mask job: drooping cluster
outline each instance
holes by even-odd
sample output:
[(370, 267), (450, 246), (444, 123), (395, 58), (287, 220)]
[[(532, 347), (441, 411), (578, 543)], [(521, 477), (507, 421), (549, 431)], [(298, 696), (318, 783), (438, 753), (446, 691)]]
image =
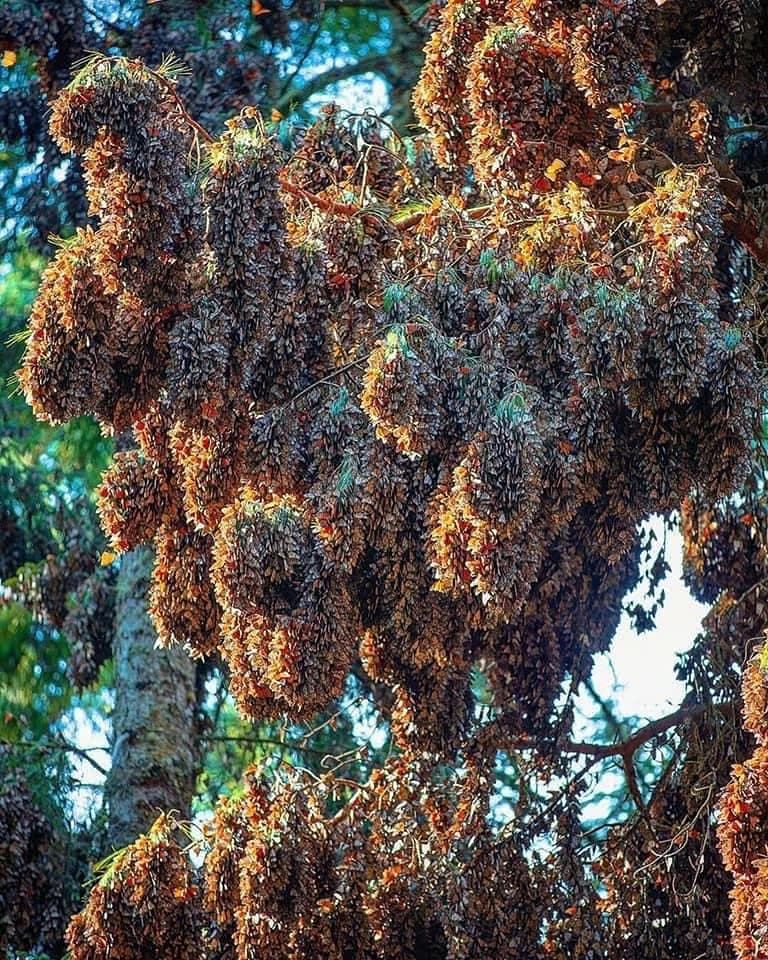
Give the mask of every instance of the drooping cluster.
[(439, 160), (450, 167), (470, 163), (478, 176), (490, 183), (525, 183), (535, 188), (551, 175), (552, 162), (586, 184), (607, 176), (598, 163), (612, 120), (620, 120), (620, 130), (630, 138), (642, 125), (651, 130), (658, 146), (670, 144), (686, 153), (685, 159), (700, 158), (716, 138), (724, 117), (715, 107), (715, 89), (722, 84), (722, 98), (736, 114), (766, 107), (761, 89), (766, 73), (765, 54), (758, 39), (765, 5), (737, 0), (719, 0), (715, 3), (626, 0), (585, 4), (538, 0), (494, 0), (488, 3), (458, 0), (445, 4), (437, 27), (426, 46), (426, 61), (414, 100), (420, 118), (433, 134)]
[[(5, 452), (0, 478), (4, 498), (0, 506), (0, 579), (4, 581), (4, 601), (19, 603), (30, 611), (39, 629), (64, 633), (69, 645), (68, 674), (78, 689), (95, 681), (100, 665), (111, 656), (111, 633), (114, 604), (115, 570), (98, 566), (98, 557), (104, 545), (96, 513), (88, 495), (64, 488), (60, 475), (47, 465), (31, 466), (18, 460), (12, 444)], [(37, 511), (32, 518), (26, 511), (28, 504), (42, 499), (46, 502), (46, 511)]]
[[(476, 799), (487, 793), (488, 756), (471, 757), (463, 774), (445, 778), (426, 756), (415, 762), (393, 759), (352, 797), (341, 781), (295, 777), (267, 791), (254, 770), (246, 774), (243, 797), (222, 801), (198, 848), (206, 856), (193, 886), (181, 863), (183, 856), (165, 828), (161, 837), (157, 827), (124, 852), (94, 890), (87, 907), (72, 923), (67, 937), (75, 960), (103, 955), (134, 956), (156, 944), (157, 956), (171, 956), (169, 948), (151, 932), (171, 923), (187, 924), (169, 940), (182, 955), (212, 957), (229, 951), (242, 960), (334, 958), (350, 960), (412, 960), (426, 956), (474, 960), (541, 956), (538, 946), (540, 913), (536, 905), (535, 883), (513, 837), (495, 838), (484, 824), (486, 805)], [(199, 943), (196, 955), (177, 939), (186, 935)], [(144, 897), (150, 885), (155, 889), (152, 897)], [(133, 874), (130, 891), (124, 887)]]
[(630, 960), (639, 953), (661, 958), (702, 954), (717, 960), (729, 960), (734, 955), (730, 936), (729, 897), (731, 879), (721, 857), (712, 821), (717, 799), (728, 777), (733, 760), (745, 757), (747, 739), (738, 729), (739, 718), (735, 710), (727, 707), (709, 713), (686, 724), (678, 758), (673, 760), (654, 786), (646, 811), (641, 811), (610, 831), (593, 869), (606, 890), (606, 898), (600, 906), (608, 927), (609, 950), (606, 956)]
[(701, 602), (711, 603), (727, 593), (734, 599), (739, 598), (761, 580), (760, 572), (765, 566), (766, 530), (766, 501), (759, 478), (752, 478), (751, 483), (743, 487), (738, 496), (712, 503), (694, 491), (683, 501), (681, 509), (682, 530), (684, 538), (684, 577), (689, 588)]
[(766, 839), (764, 827), (768, 794), (768, 759), (762, 737), (760, 744), (753, 755), (743, 763), (734, 767), (731, 781), (721, 801), (718, 831), (721, 852), (726, 866), (733, 876), (731, 921), (734, 948), (738, 957), (759, 960), (767, 955), (764, 944), (765, 934), (768, 929), (768, 899), (766, 895), (766, 880), (765, 855)]
[(124, 63), (115, 68), (109, 62), (97, 61), (86, 69), (57, 101), (50, 126), (63, 149), (76, 149), (85, 155), (91, 212), (100, 218), (99, 230), (80, 229), (53, 263), (37, 299), (33, 334), (21, 380), (34, 408), (55, 420), (66, 420), (87, 410), (121, 432), (144, 411), (162, 384), (169, 329), (191, 297), (187, 269), (199, 246), (200, 209), (184, 171), (190, 136), (182, 121), (167, 105), (174, 100), (160, 75), (145, 83), (140, 66)]
[[(742, 683), (743, 718), (745, 727), (758, 742), (754, 752), (733, 766), (730, 781), (720, 800), (718, 830), (719, 846), (726, 867), (732, 876), (731, 913), (733, 947), (739, 960), (756, 960), (768, 956), (764, 942), (768, 924), (768, 890), (764, 868), (766, 840), (761, 831), (762, 811), (768, 798), (766, 745), (768, 681), (762, 647), (768, 626), (767, 603), (764, 569), (766, 519), (764, 498), (759, 488), (739, 503), (722, 504), (701, 512), (691, 555), (706, 589), (712, 590), (719, 584), (722, 588), (708, 621), (735, 650), (746, 652)], [(734, 580), (725, 586), (722, 572), (732, 569)], [(730, 533), (734, 544), (726, 545)]]
[(10, 956), (10, 951), (55, 951), (59, 949), (69, 905), (64, 883), (62, 844), (51, 823), (36, 802), (22, 773), (8, 764), (8, 751), (3, 748), (0, 757), (3, 779), (0, 788), (0, 949)]
[[(762, 943), (766, 921), (766, 891), (763, 868), (765, 840), (760, 831), (761, 811), (766, 802), (765, 761), (766, 707), (768, 692), (762, 649), (768, 625), (768, 594), (764, 575), (767, 520), (762, 471), (759, 467), (735, 496), (714, 502), (695, 494), (683, 501), (682, 525), (685, 538), (684, 573), (688, 585), (701, 600), (715, 603), (703, 622), (714, 678), (707, 686), (734, 709), (740, 705), (745, 734), (712, 738), (713, 749), (730, 762), (730, 780), (719, 800), (717, 837), (722, 860), (734, 884), (730, 891), (732, 946), (739, 960), (757, 960), (768, 955)], [(707, 679), (701, 675), (701, 665), (691, 661), (681, 678), (698, 688)], [(754, 752), (751, 734), (758, 742)]]
[[(395, 726), (401, 739), (447, 745), (469, 719), (467, 685), (471, 664), (484, 662), (497, 706), (520, 729), (545, 727), (563, 677), (588, 675), (592, 655), (610, 643), (623, 595), (637, 577), (636, 525), (648, 512), (670, 510), (695, 486), (712, 499), (727, 493), (745, 468), (761, 392), (748, 314), (717, 272), (732, 246), (718, 170), (704, 157), (676, 162), (666, 126), (663, 157), (640, 141), (642, 132), (662, 136), (640, 100), (616, 100), (641, 65), (665, 91), (663, 33), (642, 3), (616, 14), (644, 16), (621, 41), (631, 47), (619, 65), (606, 57), (610, 13), (557, 15), (554, 3), (527, 3), (496, 11), (449, 4), (442, 19), (468, 45), (468, 72), (440, 54), (443, 32), (436, 33), (417, 97), (444, 160), (459, 164), (464, 146), (478, 179), (470, 205), (456, 193), (419, 200), (428, 190), (396, 141), (388, 145), (367, 118), (353, 135), (331, 110), (288, 157), (252, 109), (234, 119), (221, 139), (204, 145), (207, 164), (196, 173), (189, 165), (192, 128), (167, 78), (133, 62), (98, 60), (81, 74), (56, 104), (52, 128), (62, 145), (83, 155), (97, 230), (83, 231), (49, 268), (34, 315), (22, 382), (38, 413), (56, 419), (91, 411), (117, 431), (131, 425), (140, 448), (119, 454), (99, 490), (101, 517), (116, 552), (154, 538), (158, 552), (152, 610), (163, 642), (181, 640), (199, 654), (220, 648), (231, 668), (239, 704), (250, 715), (311, 713), (337, 694), (358, 646), (368, 671), (395, 687)], [(508, 61), (543, 85), (552, 109), (518, 100), (532, 93)], [(578, 143), (572, 168), (536, 144)], [(474, 92), (464, 109), (439, 98), (458, 85)], [(492, 150), (506, 130), (509, 150)], [(403, 201), (408, 215), (386, 214)]]
[(100, 667), (112, 657), (112, 635), (114, 622), (116, 578), (113, 570), (100, 567), (83, 579), (75, 591), (61, 629), (69, 642), (69, 653), (68, 672), (76, 689), (82, 689), (93, 683), (98, 677)]
[(72, 956), (78, 960), (94, 960), (107, 955), (119, 960), (132, 960), (144, 956), (198, 960), (203, 954), (196, 928), (198, 890), (193, 883), (190, 863), (173, 836), (174, 822), (161, 816), (147, 834), (141, 837), (130, 847), (115, 854), (104, 874), (93, 888), (84, 910), (71, 921), (67, 936)]
[(307, 0), (261, 8), (249, 3), (218, 2), (206, 12), (205, 30), (201, 32), (200, 7), (198, 0), (165, 0), (161, 6), (131, 0), (119, 11), (108, 13), (92, 9), (86, 0), (5, 0), (0, 9), (0, 53), (2, 57), (3, 88), (0, 92), (0, 137), (14, 156), (1, 173), (3, 219), (0, 243), (6, 253), (20, 241), (50, 254), (50, 238), (85, 223), (87, 214), (81, 166), (74, 157), (66, 161), (46, 129), (52, 98), (70, 81), (73, 69), (92, 51), (101, 49), (120, 50), (123, 56), (155, 65), (173, 57), (179, 69), (178, 88), (200, 122), (219, 129), (226, 118), (248, 104), (263, 103), (281, 70), (279, 49), (295, 39), (295, 27), (306, 19), (321, 19), (323, 5)]

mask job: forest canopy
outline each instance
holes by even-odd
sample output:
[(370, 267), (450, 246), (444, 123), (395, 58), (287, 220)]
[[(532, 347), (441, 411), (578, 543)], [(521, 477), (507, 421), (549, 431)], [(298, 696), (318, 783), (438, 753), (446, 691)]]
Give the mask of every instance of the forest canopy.
[[(0, 759), (12, 772), (0, 793), (0, 817), (19, 842), (0, 847), (0, 944), (9, 951), (60, 950), (63, 930), (71, 959), (403, 960), (768, 958), (768, 758), (764, 468), (768, 7), (762, 0), (448, 0), (421, 11), (391, 2), (376, 54), (391, 106), (383, 115), (326, 104), (315, 118), (287, 108), (287, 91), (323, 89), (301, 74), (332, 6), (220, 11), (199, 60), (157, 55), (172, 19), (102, 22), (102, 50), (75, 64), (64, 48), (86, 50), (87, 7), (52, 7), (53, 40), (29, 30), (29, 5), (13, 1), (0, 32), (9, 70), (29, 55), (34, 84), (5, 91), (51, 103), (33, 151), (25, 123), (5, 135), (38, 159), (33, 187), (22, 162), (8, 180), (28, 231), (42, 180), (57, 175), (71, 186), (70, 228), (44, 269), (28, 319), (17, 385), (38, 420), (97, 424), (114, 449), (91, 497), (84, 472), (49, 445), (41, 472), (61, 471), (36, 541), (20, 507), (30, 496), (17, 484), (3, 528), (8, 606), (27, 613), (41, 651), (57, 643), (75, 690), (115, 690), (104, 829), (76, 839), (105, 853), (80, 904), (50, 881), (52, 865), (73, 855), (19, 757), (35, 737), (10, 736)], [(655, 514), (682, 530), (686, 583), (711, 610), (677, 670), (686, 692), (677, 710), (627, 731), (607, 717), (595, 742), (578, 739), (573, 704), (628, 609), (640, 629), (652, 621), (667, 560), (643, 522)], [(586, 814), (594, 777), (607, 761), (621, 769), (623, 808), (616, 818)], [(426, 40), (411, 115), (385, 66), (399, 57), (412, 69)], [(265, 78), (296, 51), (297, 22), (319, 24), (279, 93)], [(190, 816), (200, 774), (214, 781), (208, 818)], [(254, 763), (209, 750), (215, 741), (259, 746)], [(170, 3), (182, 37), (185, 12), (205, 17), (217, 4)], [(36, 875), (53, 888), (10, 906)], [(34, 490), (43, 482), (29, 464), (14, 471)], [(639, 584), (651, 598), (644, 608), (626, 600)], [(89, 433), (84, 463), (105, 458)], [(38, 427), (25, 423), (22, 445), (39, 444)], [(372, 66), (362, 54), (341, 81)]]

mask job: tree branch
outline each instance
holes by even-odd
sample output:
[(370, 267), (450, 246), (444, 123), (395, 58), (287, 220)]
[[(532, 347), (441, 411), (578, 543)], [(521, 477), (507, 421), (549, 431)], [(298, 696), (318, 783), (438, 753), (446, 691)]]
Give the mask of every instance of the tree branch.
[(388, 0), (388, 6), (399, 15), (407, 26), (420, 36), (425, 36), (425, 31), (407, 8), (405, 4), (402, 0)]
[(190, 115), (178, 91), (174, 82), (151, 68), (145, 67), (155, 79), (157, 79), (168, 91), (173, 98), (182, 115), (187, 122), (206, 143), (213, 143), (216, 139), (203, 126)]
[(83, 8), (85, 12), (103, 25), (127, 38), (132, 32), (132, 31), (118, 23), (113, 22), (107, 19), (107, 18), (83, 3)]
[(101, 14), (83, 4), (83, 9), (88, 15), (90, 17), (117, 33), (121, 33), (125, 37), (129, 36), (131, 32), (127, 27), (123, 27), (118, 23), (114, 23)]
[(53, 750), (76, 754), (87, 762), (103, 776), (107, 776), (109, 772), (90, 756), (90, 752), (105, 749), (100, 747), (88, 748), (81, 748), (65, 741), (42, 741), (36, 742), (14, 741), (2, 737), (0, 745), (12, 749), (36, 749), (42, 752)]
[(612, 744), (599, 744), (568, 741), (563, 745), (566, 752), (587, 755), (598, 759), (610, 757), (620, 757), (626, 763), (631, 762), (634, 755), (640, 747), (657, 736), (686, 722), (697, 719), (710, 710), (731, 711), (737, 706), (734, 700), (718, 704), (699, 703), (688, 707), (682, 707), (671, 713), (646, 724), (625, 740)]
[(303, 104), (312, 96), (331, 85), (366, 73), (379, 71), (393, 59), (397, 58), (402, 51), (396, 50), (390, 50), (385, 53), (372, 54), (359, 60), (328, 69), (310, 80), (298, 90), (289, 90), (280, 97), (274, 106), (283, 114), (294, 101)]
[(321, 33), (323, 25), (323, 20), (321, 17), (305, 49), (291, 74), (286, 80), (281, 89), (278, 96), (278, 102), (287, 94), (296, 78), (299, 74), (309, 56), (314, 48)]
[(282, 741), (275, 738), (271, 738), (230, 735), (207, 735), (203, 738), (210, 742), (224, 742), (243, 743), (258, 746), (272, 746), (316, 756), (322, 759), (329, 757), (336, 759), (333, 754), (289, 741)]
[(758, 124), (748, 124), (743, 126), (728, 128), (726, 131), (726, 137), (731, 137), (749, 133), (768, 133), (768, 125)]
[(590, 677), (583, 681), (587, 691), (612, 729), (615, 734), (619, 735), (623, 733), (624, 724), (616, 715), (609, 702), (604, 699), (597, 691)]

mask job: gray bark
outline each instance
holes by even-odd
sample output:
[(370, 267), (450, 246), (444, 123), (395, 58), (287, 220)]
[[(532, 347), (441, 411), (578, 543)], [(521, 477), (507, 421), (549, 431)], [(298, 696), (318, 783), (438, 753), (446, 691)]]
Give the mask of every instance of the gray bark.
[(118, 576), (114, 635), (115, 705), (113, 716), (112, 765), (106, 784), (105, 793), (108, 808), (108, 842), (113, 849), (125, 846), (148, 828), (160, 812), (174, 810), (188, 818), (199, 761), (197, 742), (195, 664), (180, 647), (162, 651), (155, 648), (156, 634), (147, 611), (147, 601), (153, 558), (149, 548), (142, 547), (122, 557)]

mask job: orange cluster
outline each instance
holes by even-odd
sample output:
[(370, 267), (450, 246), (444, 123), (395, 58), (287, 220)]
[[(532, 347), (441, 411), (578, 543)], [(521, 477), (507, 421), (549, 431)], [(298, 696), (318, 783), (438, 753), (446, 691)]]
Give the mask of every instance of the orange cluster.
[(176, 824), (162, 815), (146, 835), (141, 837), (131, 846), (115, 854), (104, 873), (93, 888), (84, 910), (72, 919), (66, 936), (73, 960), (95, 960), (108, 956), (118, 960), (135, 960), (139, 957), (152, 957), (157, 959), (202, 960), (204, 953), (196, 928), (198, 890), (193, 881), (191, 865), (172, 835)]
[(98, 677), (100, 666), (112, 657), (112, 642), (115, 605), (115, 574), (112, 569), (99, 568), (84, 578), (75, 591), (73, 601), (61, 628), (69, 643), (68, 673), (76, 688), (81, 689), (93, 683)]
[(68, 911), (70, 894), (66, 887), (67, 880), (64, 843), (51, 822), (35, 799), (25, 776), (12, 762), (12, 755), (6, 746), (0, 749), (2, 780), (0, 787), (0, 926), (0, 949), (6, 956), (15, 956), (24, 951), (57, 953), (61, 948), (62, 931)]
[(734, 768), (732, 778), (720, 802), (720, 822), (718, 826), (720, 849), (726, 866), (733, 875), (732, 910), (733, 945), (740, 960), (761, 960), (768, 955), (764, 941), (768, 926), (768, 892), (765, 855), (768, 836), (764, 827), (768, 816), (768, 751), (761, 737), (761, 743), (752, 757)]
[(435, 589), (463, 594), (469, 585), (485, 605), (497, 608), (496, 616), (505, 622), (514, 621), (525, 599), (524, 586), (532, 581), (540, 564), (544, 544), (534, 522), (539, 511), (544, 455), (542, 441), (520, 393), (502, 398), (486, 430), (478, 431), (433, 506), (435, 519), (430, 535), (436, 579)]
[[(413, 100), (421, 121), (434, 132), (439, 160), (449, 164), (470, 163), (478, 177), (486, 184), (525, 183), (539, 194), (550, 189), (551, 166), (587, 183), (594, 179), (595, 146), (599, 149), (610, 122), (605, 110), (616, 94), (625, 93), (639, 71), (638, 50), (631, 42), (637, 38), (637, 18), (648, 16), (648, 4), (620, 2), (578, 6), (570, 17), (561, 4), (539, 0), (462, 0), (445, 4), (439, 26), (426, 46), (426, 64)], [(622, 43), (624, 57), (617, 56), (616, 41)]]
[(47, 270), (31, 321), (32, 332), (21, 382), (36, 413), (56, 422), (91, 412), (120, 433), (142, 414), (159, 390), (166, 360), (168, 331), (190, 300), (190, 285), (186, 269), (200, 246), (200, 206), (190, 189), (186, 161), (190, 140), (187, 130), (169, 108), (170, 93), (159, 80), (148, 78), (140, 66), (128, 61), (115, 68), (109, 61), (98, 60), (85, 69), (55, 103), (50, 128), (63, 150), (77, 150), (85, 156), (91, 212), (101, 220), (98, 230), (79, 229)]
[[(768, 956), (763, 942), (766, 923), (767, 890), (763, 865), (767, 841), (761, 826), (768, 793), (766, 744), (768, 690), (760, 641), (768, 629), (768, 589), (764, 575), (768, 521), (761, 469), (759, 465), (738, 494), (713, 503), (696, 491), (682, 503), (685, 581), (700, 600), (715, 603), (703, 622), (704, 631), (700, 640), (708, 647), (713, 679), (713, 691), (729, 703), (733, 720), (728, 720), (719, 736), (710, 737), (707, 769), (718, 772), (716, 784), (720, 789), (721, 772), (717, 757), (727, 760), (730, 779), (719, 800), (717, 840), (723, 863), (735, 882), (730, 892), (733, 947), (739, 960), (756, 960)], [(740, 705), (745, 734), (729, 729), (739, 719), (736, 708)], [(690, 678), (699, 683), (701, 667), (694, 665)], [(754, 752), (752, 734), (759, 744)]]
[[(265, 713), (274, 712), (279, 704), (294, 715), (317, 712), (326, 703), (329, 690), (340, 689), (353, 653), (356, 635), (354, 615), (346, 586), (331, 566), (324, 561), (298, 501), (288, 496), (260, 502), (252, 488), (242, 487), (240, 501), (225, 510), (217, 531), (211, 575), (220, 604), (226, 612), (221, 625), (222, 649), (229, 664), (242, 666), (232, 674), (232, 691), (244, 701), (256, 692), (247, 677), (259, 676), (264, 685)], [(249, 712), (259, 712), (258, 706), (249, 703)]]
[(488, 791), (489, 757), (478, 753), (468, 757), (465, 772), (445, 778), (429, 758), (393, 759), (353, 795), (331, 776), (317, 782), (298, 775), (267, 792), (254, 771), (247, 772), (242, 797), (221, 802), (198, 848), (205, 855), (198, 879), (193, 883), (182, 852), (171, 836), (172, 821), (160, 820), (145, 837), (121, 853), (94, 889), (86, 909), (73, 920), (67, 936), (74, 960), (100, 956), (137, 957), (155, 949), (151, 956), (214, 957), (228, 952), (242, 960), (326, 960), (412, 960), (424, 956), (450, 956), (460, 960), (540, 956), (537, 945), (541, 915), (530, 870), (512, 838), (495, 838), (484, 824), (487, 807), (474, 799)]
[[(711, 497), (725, 494), (744, 471), (759, 405), (760, 381), (747, 314), (717, 271), (730, 246), (718, 177), (709, 163), (661, 163), (655, 181), (634, 171), (640, 120), (591, 89), (611, 66), (584, 67), (612, 17), (568, 16), (554, 4), (528, 2), (497, 9), (448, 4), (443, 18), (468, 50), (468, 109), (488, 109), (498, 125), (470, 127), (460, 108), (448, 125), (448, 103), (430, 95), (432, 134), (446, 160), (449, 141), (467, 145), (487, 203), (471, 208), (453, 191), (437, 198), (418, 164), (386, 145), (370, 118), (347, 126), (330, 110), (288, 156), (250, 108), (228, 123), (224, 136), (205, 145), (205, 168), (189, 168), (193, 134), (168, 79), (133, 62), (97, 60), (61, 95), (51, 125), (62, 146), (82, 153), (98, 230), (83, 231), (49, 268), (35, 309), (22, 382), (37, 411), (53, 420), (91, 411), (118, 432), (130, 425), (139, 449), (120, 453), (98, 491), (101, 518), (116, 553), (154, 538), (157, 556), (151, 605), (162, 642), (182, 641), (198, 656), (220, 649), (231, 669), (238, 703), (249, 716), (312, 714), (338, 693), (358, 652), (374, 677), (395, 687), (393, 723), (403, 742), (449, 746), (470, 719), (468, 684), (472, 665), (483, 662), (497, 708), (526, 730), (547, 727), (562, 678), (587, 676), (594, 653), (607, 647), (618, 620), (621, 598), (637, 577), (636, 525), (648, 512), (673, 509), (695, 483)], [(462, 67), (433, 39), (417, 102), (423, 105), (431, 84), (456, 90)], [(483, 169), (486, 148), (511, 170), (543, 176), (546, 190)], [(664, 60), (637, 25), (636, 55)], [(412, 226), (384, 212), (401, 201), (417, 212)], [(534, 80), (553, 102), (545, 111), (528, 103)], [(570, 145), (570, 165), (541, 149), (562, 139)]]

